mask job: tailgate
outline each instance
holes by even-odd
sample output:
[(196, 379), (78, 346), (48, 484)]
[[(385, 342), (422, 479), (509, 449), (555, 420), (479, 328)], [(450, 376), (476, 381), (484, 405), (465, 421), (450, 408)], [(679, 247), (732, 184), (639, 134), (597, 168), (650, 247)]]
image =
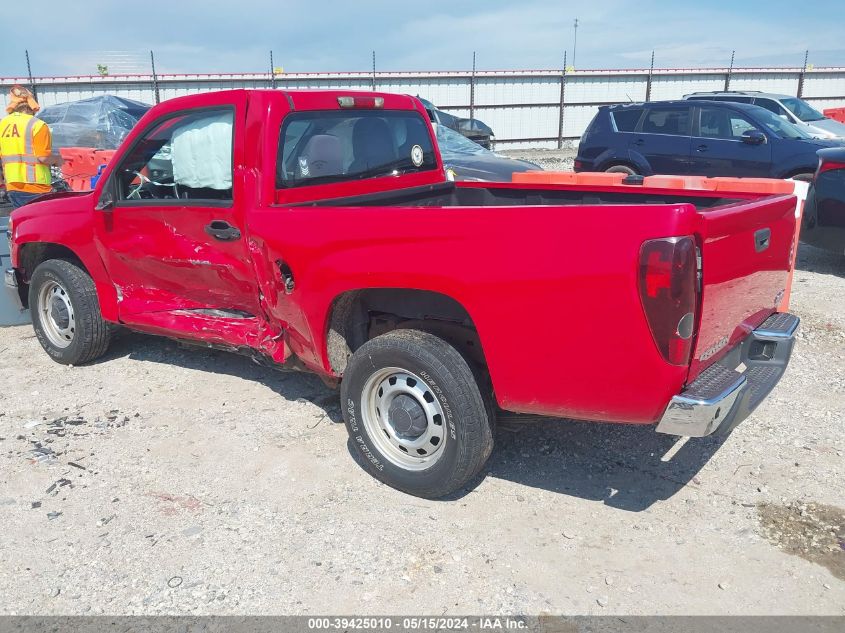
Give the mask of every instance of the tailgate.
[(693, 380), (707, 367), (719, 359), (775, 311), (786, 289), (795, 234), (795, 195), (769, 197), (700, 211), (701, 261), (702, 285), (699, 329), (688, 380)]

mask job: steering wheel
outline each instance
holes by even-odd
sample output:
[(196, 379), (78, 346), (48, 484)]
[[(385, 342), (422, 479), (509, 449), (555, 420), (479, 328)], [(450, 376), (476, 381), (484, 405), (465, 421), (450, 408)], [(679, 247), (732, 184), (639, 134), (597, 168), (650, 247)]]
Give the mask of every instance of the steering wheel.
[(150, 185), (164, 187), (172, 187), (174, 192), (174, 197), (178, 198), (177, 186), (175, 182), (168, 183), (153, 181), (141, 172), (133, 170), (126, 170), (135, 176), (140, 182), (127, 194), (127, 199), (145, 199), (141, 192), (146, 191), (150, 194), (150, 198), (154, 197), (150, 191), (144, 189), (145, 185)]

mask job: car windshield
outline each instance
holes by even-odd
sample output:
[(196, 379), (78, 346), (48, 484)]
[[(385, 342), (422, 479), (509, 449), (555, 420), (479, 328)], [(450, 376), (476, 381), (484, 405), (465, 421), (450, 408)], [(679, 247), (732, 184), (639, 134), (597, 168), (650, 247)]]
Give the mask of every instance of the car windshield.
[(753, 113), (758, 120), (766, 129), (782, 138), (795, 140), (796, 139), (810, 139), (811, 136), (795, 125), (785, 120), (779, 116), (763, 108), (757, 107)]
[(781, 100), (782, 105), (792, 112), (797, 118), (804, 122), (808, 122), (821, 120), (825, 118), (823, 114), (812, 108), (809, 104), (802, 100), (797, 98), (787, 98)]
[(489, 155), (493, 153), (480, 145), (468, 139), (459, 133), (442, 125), (435, 124), (435, 129), (437, 141), (442, 156), (457, 155)]

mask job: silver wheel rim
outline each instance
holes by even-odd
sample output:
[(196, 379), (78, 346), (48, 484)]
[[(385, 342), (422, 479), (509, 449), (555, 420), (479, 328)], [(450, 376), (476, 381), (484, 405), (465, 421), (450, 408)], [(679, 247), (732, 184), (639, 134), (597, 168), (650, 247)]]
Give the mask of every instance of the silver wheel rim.
[(57, 282), (50, 280), (41, 287), (38, 297), (38, 308), (40, 321), (46, 336), (52, 345), (58, 348), (66, 348), (72, 343), (75, 333), (76, 326), (74, 309), (67, 291)]
[(380, 452), (387, 460), (404, 469), (417, 471), (429, 468), (443, 456), (447, 435), (445, 426), (446, 417), (439, 401), (430, 386), (417, 375), (399, 368), (389, 367), (378, 371), (370, 377), (364, 387), (362, 397), (362, 422), (369, 436)]

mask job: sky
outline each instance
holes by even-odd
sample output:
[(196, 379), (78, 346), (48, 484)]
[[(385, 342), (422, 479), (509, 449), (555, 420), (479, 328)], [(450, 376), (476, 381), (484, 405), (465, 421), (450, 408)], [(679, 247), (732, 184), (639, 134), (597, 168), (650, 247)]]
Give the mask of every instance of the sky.
[(265, 72), (269, 69), (269, 51), (273, 49), (275, 65), (289, 72), (370, 70), (374, 49), (378, 71), (470, 69), (474, 50), (479, 70), (561, 68), (565, 50), (572, 65), (574, 18), (579, 20), (574, 65), (578, 68), (645, 68), (654, 49), (656, 68), (726, 67), (735, 49), (735, 66), (801, 66), (805, 50), (810, 49), (809, 63), (818, 66), (845, 66), (845, 4), (840, 0), (814, 0), (811, 11), (800, 11), (801, 3), (772, 0), (700, 0), (696, 2), (645, 0), (457, 0), (425, 2), (370, 0), (226, 0), (145, 0), (141, 3), (110, 0), (40, 0), (14, 17), (15, 29), (4, 29), (0, 44), (0, 77), (26, 76), (25, 52), (28, 48), (34, 76), (96, 74), (98, 62), (108, 65), (113, 75), (120, 70), (149, 73), (149, 51), (154, 49), (158, 73)]

